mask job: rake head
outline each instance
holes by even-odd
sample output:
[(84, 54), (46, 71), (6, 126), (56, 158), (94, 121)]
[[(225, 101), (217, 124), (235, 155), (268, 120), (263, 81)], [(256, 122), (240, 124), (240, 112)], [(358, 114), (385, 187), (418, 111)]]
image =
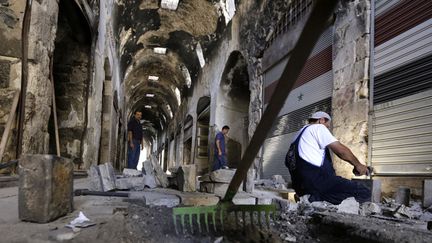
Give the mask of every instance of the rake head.
[(207, 232), (209, 232), (209, 218), (211, 218), (211, 222), (216, 233), (218, 227), (216, 225), (218, 222), (224, 231), (224, 219), (233, 214), (236, 226), (239, 227), (239, 221), (245, 227), (248, 220), (251, 225), (257, 224), (262, 228), (264, 221), (268, 229), (270, 226), (270, 216), (274, 218), (276, 211), (275, 205), (234, 205), (230, 203), (223, 203), (211, 206), (183, 207), (173, 208), (173, 219), (176, 232), (178, 235), (179, 231), (178, 221), (180, 218), (180, 222), (182, 229), (182, 234), (186, 233), (187, 223), (189, 223), (190, 233), (194, 234), (194, 225), (198, 226), (199, 233), (202, 233), (202, 219), (204, 222)]

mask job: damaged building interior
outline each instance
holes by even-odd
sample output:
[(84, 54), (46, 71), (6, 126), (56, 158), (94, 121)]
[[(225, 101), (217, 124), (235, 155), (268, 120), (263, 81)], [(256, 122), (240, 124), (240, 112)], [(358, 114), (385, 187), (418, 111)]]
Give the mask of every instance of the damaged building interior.
[[(0, 242), (365, 242), (432, 242), (432, 0), (37, 0), (0, 0), (0, 210)], [(298, 133), (312, 118), (323, 119), (336, 140), (347, 147), (358, 161), (371, 170), (357, 177), (357, 164), (326, 146), (325, 158), (329, 158), (337, 175), (368, 189), (370, 199), (363, 203), (354, 192), (339, 203), (331, 203), (327, 200), (313, 200), (311, 195), (294, 190), (293, 175), (286, 165), (287, 152)], [(129, 163), (136, 132), (130, 126), (134, 121), (142, 137), (137, 168)], [(214, 168), (222, 156), (226, 162), (223, 168)], [(314, 117), (323, 112), (329, 117)], [(299, 147), (295, 155), (302, 157)]]

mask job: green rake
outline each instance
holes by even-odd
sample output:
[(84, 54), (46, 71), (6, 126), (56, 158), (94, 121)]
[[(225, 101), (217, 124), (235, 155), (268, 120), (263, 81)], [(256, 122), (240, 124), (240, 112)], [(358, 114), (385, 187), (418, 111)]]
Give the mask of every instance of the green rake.
[(206, 227), (208, 231), (208, 216), (211, 215), (214, 229), (216, 230), (216, 215), (219, 215), (220, 220), (223, 230), (223, 220), (224, 216), (232, 212), (236, 215), (236, 224), (238, 217), (238, 213), (241, 212), (243, 219), (243, 224), (246, 224), (246, 214), (249, 214), (252, 225), (254, 222), (253, 218), (254, 212), (258, 213), (258, 222), (261, 223), (260, 218), (263, 212), (265, 213), (267, 225), (269, 225), (269, 218), (268, 214), (275, 211), (275, 205), (234, 205), (232, 201), (241, 183), (246, 177), (248, 170), (251, 166), (267, 135), (271, 128), (301, 72), (316, 43), (324, 30), (333, 22), (332, 16), (338, 0), (315, 0), (313, 7), (294, 48), (290, 53), (290, 57), (281, 75), (268, 104), (260, 121), (256, 128), (248, 146), (245, 151), (240, 163), (224, 197), (220, 203), (214, 206), (189, 207), (173, 208), (173, 219), (177, 232), (177, 218), (180, 217), (184, 233), (185, 231), (185, 215), (187, 217), (193, 233), (193, 218), (194, 214), (200, 231), (201, 231), (201, 216), (204, 215)]
[[(252, 226), (254, 223), (254, 218), (257, 218), (258, 224), (261, 228), (263, 225), (262, 216), (264, 216), (267, 228), (270, 228), (270, 215), (272, 216), (273, 220), (276, 213), (276, 209), (275, 205), (231, 205), (227, 203), (221, 203), (221, 204), (210, 206), (188, 207), (183, 207), (173, 208), (173, 218), (175, 229), (177, 234), (179, 233), (177, 220), (180, 219), (183, 234), (186, 234), (186, 219), (189, 224), (191, 233), (194, 234), (194, 222), (198, 224), (199, 233), (202, 233), (202, 216), (203, 216), (207, 232), (210, 232), (209, 227), (209, 215), (211, 218), (214, 231), (217, 231), (216, 223), (219, 222), (221, 226), (222, 232), (224, 229), (224, 217), (234, 213), (235, 217), (236, 228), (239, 228), (238, 221), (239, 223), (239, 213), (242, 217), (243, 227), (246, 228), (247, 216), (248, 216)], [(195, 217), (196, 221), (193, 220)]]

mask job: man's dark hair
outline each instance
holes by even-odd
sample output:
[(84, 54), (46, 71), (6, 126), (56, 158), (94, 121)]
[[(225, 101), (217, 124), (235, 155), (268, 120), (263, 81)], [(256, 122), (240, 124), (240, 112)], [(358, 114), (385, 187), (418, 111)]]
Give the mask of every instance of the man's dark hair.
[(226, 126), (223, 126), (222, 130), (226, 130), (225, 129), (229, 130), (230, 129), (229, 126), (225, 125)]

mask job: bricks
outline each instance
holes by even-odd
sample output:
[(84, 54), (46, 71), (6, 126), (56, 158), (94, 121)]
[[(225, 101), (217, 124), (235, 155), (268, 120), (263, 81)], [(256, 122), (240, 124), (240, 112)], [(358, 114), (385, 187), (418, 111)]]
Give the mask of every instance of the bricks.
[(423, 188), (422, 203), (423, 207), (427, 208), (431, 206), (432, 206), (432, 180), (424, 180), (423, 184)]
[(19, 161), (19, 175), (18, 210), (20, 220), (41, 223), (46, 223), (54, 220), (69, 213), (73, 210), (73, 164), (69, 159), (52, 155), (24, 155)]

